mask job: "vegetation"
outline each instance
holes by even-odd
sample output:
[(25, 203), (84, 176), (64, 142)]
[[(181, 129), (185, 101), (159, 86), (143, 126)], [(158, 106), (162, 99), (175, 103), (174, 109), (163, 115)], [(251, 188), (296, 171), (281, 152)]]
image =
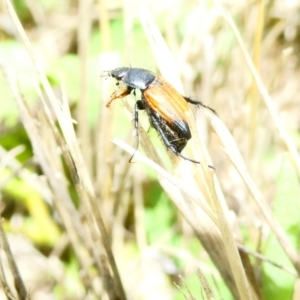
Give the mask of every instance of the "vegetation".
[[(1, 298), (13, 299), (300, 299), (299, 285), (300, 173), (299, 54), (300, 4), (295, 1), (225, 1), (222, 5), (217, 1), (146, 1), (103, 1), (80, 0), (76, 1), (40, 0), (13, 1), (3, 0), (0, 30), (1, 103), (0, 116), (0, 183), (1, 195), (0, 258)], [(188, 117), (193, 137), (184, 151), (186, 156), (202, 162), (198, 165), (174, 156), (166, 149), (157, 133), (151, 129), (145, 113), (141, 112), (141, 145), (137, 153), (132, 115), (134, 102), (140, 95), (130, 95), (124, 100), (114, 101), (109, 110), (105, 106), (111, 94), (117, 87), (106, 71), (121, 66), (129, 66), (145, 68), (162, 75), (182, 94), (198, 99), (216, 110), (218, 117), (206, 109), (191, 107)], [(134, 153), (133, 163), (127, 162)]]

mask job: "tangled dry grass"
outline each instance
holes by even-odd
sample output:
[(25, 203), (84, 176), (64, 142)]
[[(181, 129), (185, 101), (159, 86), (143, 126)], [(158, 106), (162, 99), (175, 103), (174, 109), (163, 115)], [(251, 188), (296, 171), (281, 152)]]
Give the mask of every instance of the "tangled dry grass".
[[(2, 297), (12, 299), (299, 299), (300, 260), (299, 255), (300, 195), (299, 74), (299, 1), (291, 1), (216, 1), (97, 1), (86, 0), (42, 2), (27, 0), (25, 8), (17, 4), (16, 13), (9, 0), (4, 0), (1, 27), (0, 61), (4, 82), (2, 102), (0, 183), (2, 224), (0, 228)], [(181, 93), (199, 99), (217, 111), (218, 117), (206, 110), (191, 108), (187, 116), (193, 137), (184, 153), (202, 162), (197, 166), (166, 151), (144, 117), (140, 130), (141, 147), (134, 157), (135, 163), (128, 163), (135, 144), (131, 119), (134, 100), (133, 94), (124, 101), (115, 102), (110, 111), (105, 108), (106, 101), (116, 87), (113, 81), (101, 76), (102, 72), (122, 65), (146, 68), (161, 74)]]

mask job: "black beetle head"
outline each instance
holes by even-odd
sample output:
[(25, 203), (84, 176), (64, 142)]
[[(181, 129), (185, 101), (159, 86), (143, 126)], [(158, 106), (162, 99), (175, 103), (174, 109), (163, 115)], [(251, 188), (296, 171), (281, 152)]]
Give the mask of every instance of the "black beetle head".
[(110, 71), (110, 76), (111, 76), (117, 80), (119, 81), (123, 79), (128, 72), (130, 68), (126, 67), (120, 67), (122, 68), (117, 68), (113, 70)]

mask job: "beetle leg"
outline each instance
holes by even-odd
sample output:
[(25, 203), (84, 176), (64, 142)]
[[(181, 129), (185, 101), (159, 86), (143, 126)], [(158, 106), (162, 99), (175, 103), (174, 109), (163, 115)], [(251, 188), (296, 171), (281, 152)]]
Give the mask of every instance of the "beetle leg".
[(115, 100), (115, 99), (122, 98), (126, 96), (131, 93), (132, 89), (133, 88), (128, 87), (125, 89), (121, 90), (117, 90), (111, 95), (109, 100), (107, 104), (106, 103), (106, 107), (110, 107), (111, 102)]
[(136, 132), (136, 141), (137, 139), (136, 149), (134, 153), (131, 157), (129, 161), (130, 163), (135, 154), (138, 149), (139, 145), (139, 129), (138, 131), (139, 123), (139, 110), (144, 110), (145, 108), (145, 107), (144, 103), (140, 100), (138, 101), (136, 101), (134, 108), (134, 125)]
[(215, 110), (210, 107), (205, 105), (201, 102), (193, 99), (192, 98), (183, 96), (184, 99), (188, 102), (195, 105), (199, 105), (207, 109), (208, 109), (216, 115), (218, 116), (218, 115)]

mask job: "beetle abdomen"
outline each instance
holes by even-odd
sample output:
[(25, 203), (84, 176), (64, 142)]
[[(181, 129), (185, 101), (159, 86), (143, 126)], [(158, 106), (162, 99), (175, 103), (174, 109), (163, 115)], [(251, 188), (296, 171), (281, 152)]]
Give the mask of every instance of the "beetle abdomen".
[(171, 148), (172, 151), (176, 153), (180, 153), (185, 147), (188, 141), (192, 137), (187, 123), (185, 122), (181, 122), (179, 127), (176, 123), (170, 123), (168, 122), (158, 114), (154, 111), (148, 110), (147, 112), (149, 116), (149, 120), (151, 124), (162, 137), (164, 143), (167, 148)]

